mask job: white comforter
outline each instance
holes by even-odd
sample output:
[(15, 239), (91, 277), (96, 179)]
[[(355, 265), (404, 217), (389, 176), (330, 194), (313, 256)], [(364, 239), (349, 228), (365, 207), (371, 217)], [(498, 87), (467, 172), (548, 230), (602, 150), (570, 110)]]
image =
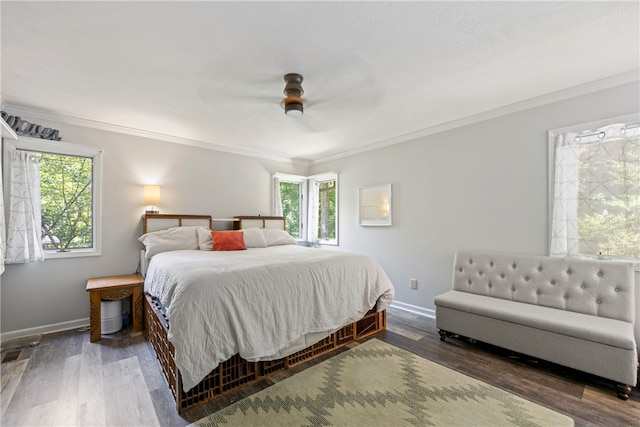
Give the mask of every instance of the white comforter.
[(289, 245), (228, 252), (190, 250), (167, 252), (156, 255), (151, 260), (145, 281), (145, 291), (159, 298), (166, 308), (170, 325), (168, 340), (175, 346), (175, 362), (182, 375), (183, 387), (186, 392), (198, 383), (221, 362), (237, 353), (248, 361), (266, 360), (280, 351), (307, 334), (321, 332), (332, 332), (363, 317), (366, 312), (375, 306), (378, 311), (385, 309), (393, 300), (394, 288), (384, 271), (372, 258), (359, 254)]

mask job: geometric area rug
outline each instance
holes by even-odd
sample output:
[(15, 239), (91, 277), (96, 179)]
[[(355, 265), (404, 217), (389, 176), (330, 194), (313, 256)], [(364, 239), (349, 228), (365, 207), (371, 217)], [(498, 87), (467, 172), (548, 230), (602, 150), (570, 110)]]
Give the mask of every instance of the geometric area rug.
[(262, 390), (196, 422), (191, 426), (243, 426), (453, 426), (573, 426), (575, 422), (571, 418), (391, 345), (376, 339), (371, 339)]

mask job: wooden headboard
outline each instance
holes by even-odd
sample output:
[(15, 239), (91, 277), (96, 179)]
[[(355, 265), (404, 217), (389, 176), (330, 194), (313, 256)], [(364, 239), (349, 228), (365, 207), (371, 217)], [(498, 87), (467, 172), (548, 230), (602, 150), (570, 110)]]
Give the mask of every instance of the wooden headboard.
[(286, 222), (284, 216), (235, 216), (233, 218), (238, 220), (234, 224), (234, 229), (242, 229), (255, 227), (262, 228), (272, 228), (284, 230), (286, 229)]
[[(143, 234), (149, 232), (167, 229), (172, 227), (191, 226), (205, 226), (212, 230), (214, 229), (214, 223), (219, 225), (221, 229), (227, 229), (231, 228), (237, 230), (255, 227), (262, 228), (272, 228), (286, 230), (286, 222), (284, 216), (253, 216), (239, 215), (232, 218), (214, 218), (210, 215), (170, 214), (142, 214), (143, 226)], [(231, 227), (228, 223), (232, 223)]]
[(142, 214), (143, 226), (143, 235), (144, 233), (166, 229), (173, 227), (190, 226), (204, 226), (213, 229), (213, 220), (211, 215), (194, 215), (172, 214)]

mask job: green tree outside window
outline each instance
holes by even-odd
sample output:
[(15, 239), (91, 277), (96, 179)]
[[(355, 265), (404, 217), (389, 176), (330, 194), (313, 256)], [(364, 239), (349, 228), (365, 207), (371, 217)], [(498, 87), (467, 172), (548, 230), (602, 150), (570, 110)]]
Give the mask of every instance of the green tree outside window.
[(45, 153), (34, 153), (38, 157), (41, 183), (42, 238), (44, 250), (67, 251), (71, 249), (84, 249), (93, 247), (93, 183), (92, 179), (93, 171), (93, 158)]
[(299, 183), (285, 182), (280, 182), (280, 187), (282, 207), (283, 216), (285, 217), (286, 229), (292, 237), (300, 238), (300, 196), (301, 191)]

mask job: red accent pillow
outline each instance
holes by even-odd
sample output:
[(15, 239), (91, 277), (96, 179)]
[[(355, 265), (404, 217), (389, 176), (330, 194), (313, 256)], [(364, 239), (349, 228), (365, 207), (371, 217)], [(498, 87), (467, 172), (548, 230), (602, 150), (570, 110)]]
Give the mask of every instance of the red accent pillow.
[(246, 248), (242, 231), (212, 231), (211, 233), (213, 240), (213, 251), (225, 251), (246, 250)]

